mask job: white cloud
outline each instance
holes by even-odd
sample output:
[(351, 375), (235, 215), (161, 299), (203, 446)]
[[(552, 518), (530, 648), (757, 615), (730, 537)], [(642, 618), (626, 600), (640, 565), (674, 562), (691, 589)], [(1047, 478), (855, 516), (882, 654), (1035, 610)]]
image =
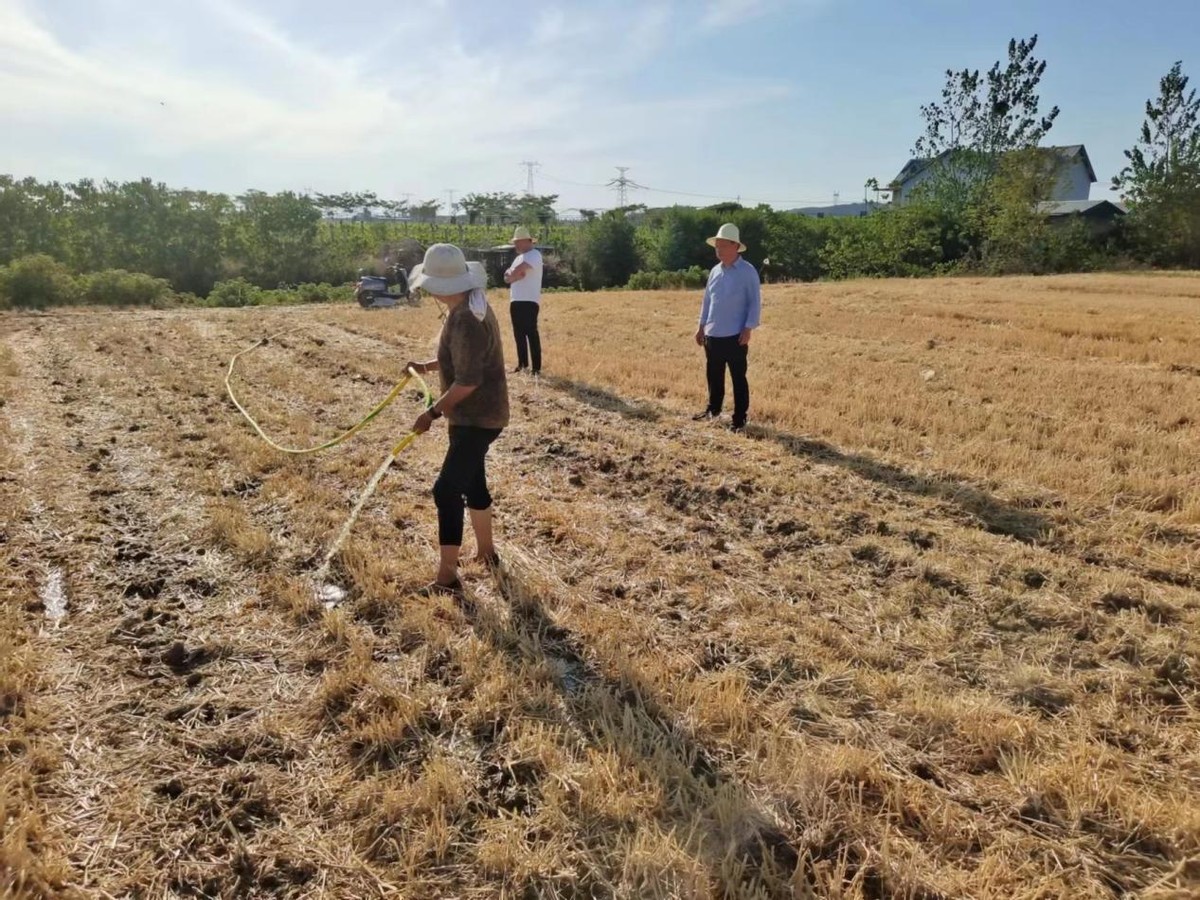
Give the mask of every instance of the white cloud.
[[(517, 161), (535, 157), (558, 172), (607, 169), (614, 155), (669, 141), (707, 112), (744, 105), (746, 92), (702, 93), (685, 88), (671, 95), (645, 96), (624, 86), (677, 35), (677, 19), (668, 3), (623, 5), (619, 12), (586, 4), (543, 8), (522, 27), (510, 10), (483, 9), (470, 18), (433, 4), (412, 4), (373, 36), (339, 49), (268, 14), (265, 1), (197, 0), (184, 11), (170, 3), (131, 16), (122, 0), (96, 0), (90, 12), (98, 21), (89, 41), (74, 40), (37, 11), (32, 0), (0, 0), (0, 117), (7, 138), (0, 147), (0, 172), (49, 178), (150, 176), (173, 184), (233, 191), (252, 186), (274, 191), (310, 185), (321, 191), (360, 187), (436, 197), (450, 184), (462, 190), (512, 189), (521, 182)], [(778, 96), (779, 86), (769, 85), (754, 97)]]
[(286, 65), (293, 70), (302, 73), (312, 73), (336, 82), (343, 81), (347, 69), (345, 64), (340, 66), (316, 53), (301, 46), (271, 21), (253, 10), (230, 0), (203, 0), (202, 4), (221, 22), (232, 30), (249, 38), (256, 44), (272, 52)]
[(804, 12), (812, 12), (827, 4), (831, 0), (708, 0), (701, 18), (701, 27), (710, 30), (737, 25), (772, 14), (788, 10)]

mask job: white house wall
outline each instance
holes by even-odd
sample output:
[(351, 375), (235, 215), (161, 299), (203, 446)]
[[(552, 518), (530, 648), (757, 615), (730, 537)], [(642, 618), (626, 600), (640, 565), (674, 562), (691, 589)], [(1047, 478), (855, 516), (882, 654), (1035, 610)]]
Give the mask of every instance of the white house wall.
[[(1066, 162), (1052, 193), (1048, 200), (1090, 200), (1090, 186), (1091, 182), (1087, 166), (1078, 154)], [(902, 184), (898, 196), (894, 199), (899, 205), (909, 202), (917, 188), (931, 179), (939, 166), (933, 165), (922, 170)]]
[(900, 192), (895, 198), (896, 202), (902, 204), (911, 200), (914, 193), (918, 187), (925, 183), (931, 178), (935, 167), (930, 166), (922, 170), (902, 184)]
[(1050, 200), (1090, 200), (1090, 179), (1087, 168), (1081, 157), (1077, 156), (1071, 159), (1070, 163), (1060, 177)]

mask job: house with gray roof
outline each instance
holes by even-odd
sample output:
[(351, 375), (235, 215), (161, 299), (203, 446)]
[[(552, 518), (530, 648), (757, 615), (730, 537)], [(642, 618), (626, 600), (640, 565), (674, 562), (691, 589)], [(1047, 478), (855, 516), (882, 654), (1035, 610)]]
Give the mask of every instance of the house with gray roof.
[(1063, 226), (1073, 222), (1082, 221), (1093, 235), (1100, 236), (1107, 234), (1115, 228), (1118, 220), (1126, 215), (1127, 209), (1123, 204), (1109, 200), (1054, 200), (1037, 203), (1037, 211), (1045, 216), (1051, 226)]
[[(1090, 192), (1090, 186), (1098, 180), (1084, 144), (1041, 148), (1053, 156), (1058, 169), (1056, 181), (1047, 200), (1052, 201), (1088, 201)], [(910, 159), (888, 187), (892, 192), (892, 203), (902, 204), (910, 200), (915, 190), (952, 164), (954, 150), (947, 150), (935, 157)]]

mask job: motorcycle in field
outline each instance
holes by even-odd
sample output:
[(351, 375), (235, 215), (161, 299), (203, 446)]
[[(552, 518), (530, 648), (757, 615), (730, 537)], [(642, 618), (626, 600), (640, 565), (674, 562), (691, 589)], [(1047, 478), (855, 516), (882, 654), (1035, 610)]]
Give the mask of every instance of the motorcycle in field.
[(410, 294), (407, 273), (397, 264), (388, 267), (382, 276), (360, 271), (355, 287), (355, 299), (362, 308), (391, 308), (410, 299)]

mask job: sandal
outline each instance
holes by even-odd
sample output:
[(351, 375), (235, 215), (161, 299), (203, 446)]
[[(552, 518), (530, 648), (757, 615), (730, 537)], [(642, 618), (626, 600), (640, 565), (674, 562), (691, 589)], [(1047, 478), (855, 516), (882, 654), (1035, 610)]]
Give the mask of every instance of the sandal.
[(499, 569), (501, 562), (500, 555), (494, 551), (490, 554), (479, 556), (475, 556), (475, 560), (490, 570), (495, 571)]

